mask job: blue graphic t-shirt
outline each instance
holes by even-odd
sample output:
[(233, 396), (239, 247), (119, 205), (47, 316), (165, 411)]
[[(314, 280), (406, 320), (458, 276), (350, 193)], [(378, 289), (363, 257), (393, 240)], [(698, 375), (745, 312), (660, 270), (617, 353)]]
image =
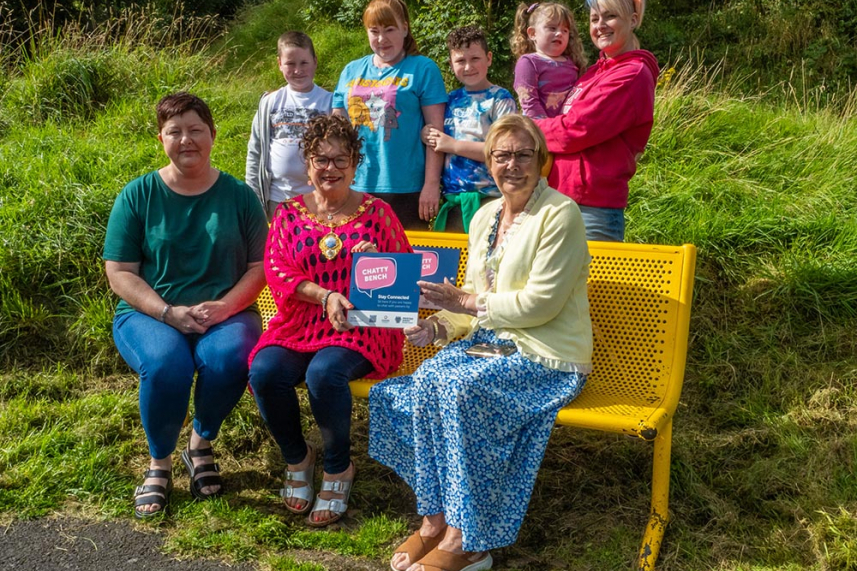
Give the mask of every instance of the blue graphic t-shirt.
[[(444, 132), (457, 140), (483, 142), (492, 123), (503, 115), (516, 112), (515, 100), (508, 90), (496, 85), (481, 91), (467, 91), (464, 87), (451, 92), (445, 114)], [(499, 192), (486, 164), (462, 156), (447, 154), (442, 179), (442, 188), (444, 193), (458, 193), (470, 191), (477, 191), (490, 196), (499, 196)]]
[(407, 56), (394, 66), (383, 68), (375, 67), (372, 54), (347, 64), (341, 75), (333, 97), (332, 108), (346, 109), (351, 122), (357, 129), (364, 142), (362, 150), (365, 160), (358, 166), (353, 188), (357, 191), (379, 193), (418, 193), (424, 185), (425, 148), (420, 139), (420, 131), (424, 125), (422, 107), (447, 102), (447, 96), (439, 68), (432, 60), (423, 56)]

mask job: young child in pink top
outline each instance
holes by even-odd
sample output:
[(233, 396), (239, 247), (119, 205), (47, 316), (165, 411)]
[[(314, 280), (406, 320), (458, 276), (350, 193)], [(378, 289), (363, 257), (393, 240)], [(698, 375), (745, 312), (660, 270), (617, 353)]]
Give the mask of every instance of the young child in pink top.
[(511, 42), (513, 54), (518, 58), (515, 68), (514, 88), (519, 98), (522, 113), (532, 118), (554, 117), (561, 113), (563, 103), (580, 75), (585, 70), (586, 62), (581, 41), (571, 11), (564, 5), (554, 2), (538, 3), (520, 4), (516, 12), (514, 30)]

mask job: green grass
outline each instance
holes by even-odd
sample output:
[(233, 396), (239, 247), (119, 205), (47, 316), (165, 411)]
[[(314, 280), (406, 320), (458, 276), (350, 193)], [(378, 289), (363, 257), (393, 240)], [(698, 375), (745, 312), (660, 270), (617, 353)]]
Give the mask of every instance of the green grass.
[[(658, 88), (655, 130), (632, 185), (627, 227), (630, 240), (653, 243), (695, 243), (699, 250), (687, 375), (675, 428), (671, 485), (671, 519), (657, 568), (680, 571), (845, 570), (857, 568), (857, 378), (855, 328), (857, 317), (857, 207), (853, 198), (857, 168), (856, 101), (774, 85), (751, 97), (716, 69), (678, 62)], [(250, 122), (260, 94), (282, 85), (274, 61), (275, 39), (284, 28), (303, 26), (300, 14), (287, 0), (278, 0), (244, 11), (235, 30), (219, 39), (177, 42), (140, 24), (133, 34), (102, 31), (53, 34), (29, 58), (17, 58), (0, 81), (0, 521), (69, 511), (90, 518), (132, 519), (131, 494), (146, 464), (146, 445), (137, 410), (136, 383), (112, 346), (110, 327), (114, 302), (104, 278), (100, 253), (111, 202), (126, 182), (166, 161), (155, 137), (154, 104), (165, 92), (189, 88), (211, 104), (218, 130), (212, 161), (222, 169), (241, 176)], [(185, 474), (177, 468), (171, 515), (143, 525), (163, 533), (171, 554), (257, 562), (266, 569), (304, 571), (385, 568), (390, 552), (416, 522), (412, 494), (398, 478), (366, 456), (367, 412), (363, 401), (355, 406), (354, 445), (358, 474), (350, 516), (332, 530), (314, 531), (281, 507), (276, 494), (284, 465), (248, 395), (226, 422), (216, 447), (229, 489), (223, 500), (201, 504), (191, 501)], [(651, 458), (646, 443), (559, 427), (554, 431), (518, 543), (495, 553), (498, 569), (573, 569), (611, 571), (632, 565), (648, 510)], [(368, 51), (362, 30), (343, 30), (338, 23), (313, 22), (310, 28), (321, 62), (317, 83), (331, 89), (343, 64)], [(319, 441), (317, 430), (304, 414), (311, 440)]]

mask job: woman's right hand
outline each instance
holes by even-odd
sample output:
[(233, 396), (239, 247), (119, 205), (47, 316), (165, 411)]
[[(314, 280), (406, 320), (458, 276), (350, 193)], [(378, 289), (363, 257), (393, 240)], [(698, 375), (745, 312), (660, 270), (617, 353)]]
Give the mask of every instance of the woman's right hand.
[(172, 306), (167, 313), (165, 318), (165, 322), (179, 331), (184, 334), (195, 333), (201, 334), (207, 332), (208, 326), (201, 323), (194, 316), (193, 309), (186, 306)]
[(326, 312), (330, 323), (337, 332), (344, 332), (352, 329), (353, 327), (347, 320), (346, 311), (354, 307), (345, 296), (337, 292), (333, 292), (327, 297), (326, 308)]
[(417, 325), (412, 327), (406, 328), (402, 331), (409, 342), (413, 345), (419, 347), (423, 347), (432, 343), (435, 339), (434, 327), (430, 321), (426, 319), (418, 319)]

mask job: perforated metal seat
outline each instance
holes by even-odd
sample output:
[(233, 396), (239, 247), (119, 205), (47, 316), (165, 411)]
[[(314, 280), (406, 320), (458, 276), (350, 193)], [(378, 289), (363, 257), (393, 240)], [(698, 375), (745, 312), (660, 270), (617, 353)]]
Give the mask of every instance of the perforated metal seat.
[[(594, 336), (593, 370), (581, 395), (558, 413), (557, 424), (625, 434), (654, 442), (651, 510), (638, 560), (638, 569), (649, 570), (654, 568), (667, 522), (672, 421), (681, 392), (686, 360), (696, 253), (694, 245), (673, 246), (588, 242), (590, 253), (589, 297)], [(467, 260), (467, 236), (462, 234), (419, 232), (407, 232), (411, 245), (455, 248), (461, 250), (457, 283), (462, 284)], [(417, 348), (406, 343), (404, 361), (395, 375), (410, 374), (423, 360), (437, 353), (436, 347)], [(266, 325), (276, 310), (267, 288), (258, 301)], [(350, 385), (355, 396), (366, 397), (374, 381), (361, 378)], [(431, 313), (421, 310), (423, 317)]]

